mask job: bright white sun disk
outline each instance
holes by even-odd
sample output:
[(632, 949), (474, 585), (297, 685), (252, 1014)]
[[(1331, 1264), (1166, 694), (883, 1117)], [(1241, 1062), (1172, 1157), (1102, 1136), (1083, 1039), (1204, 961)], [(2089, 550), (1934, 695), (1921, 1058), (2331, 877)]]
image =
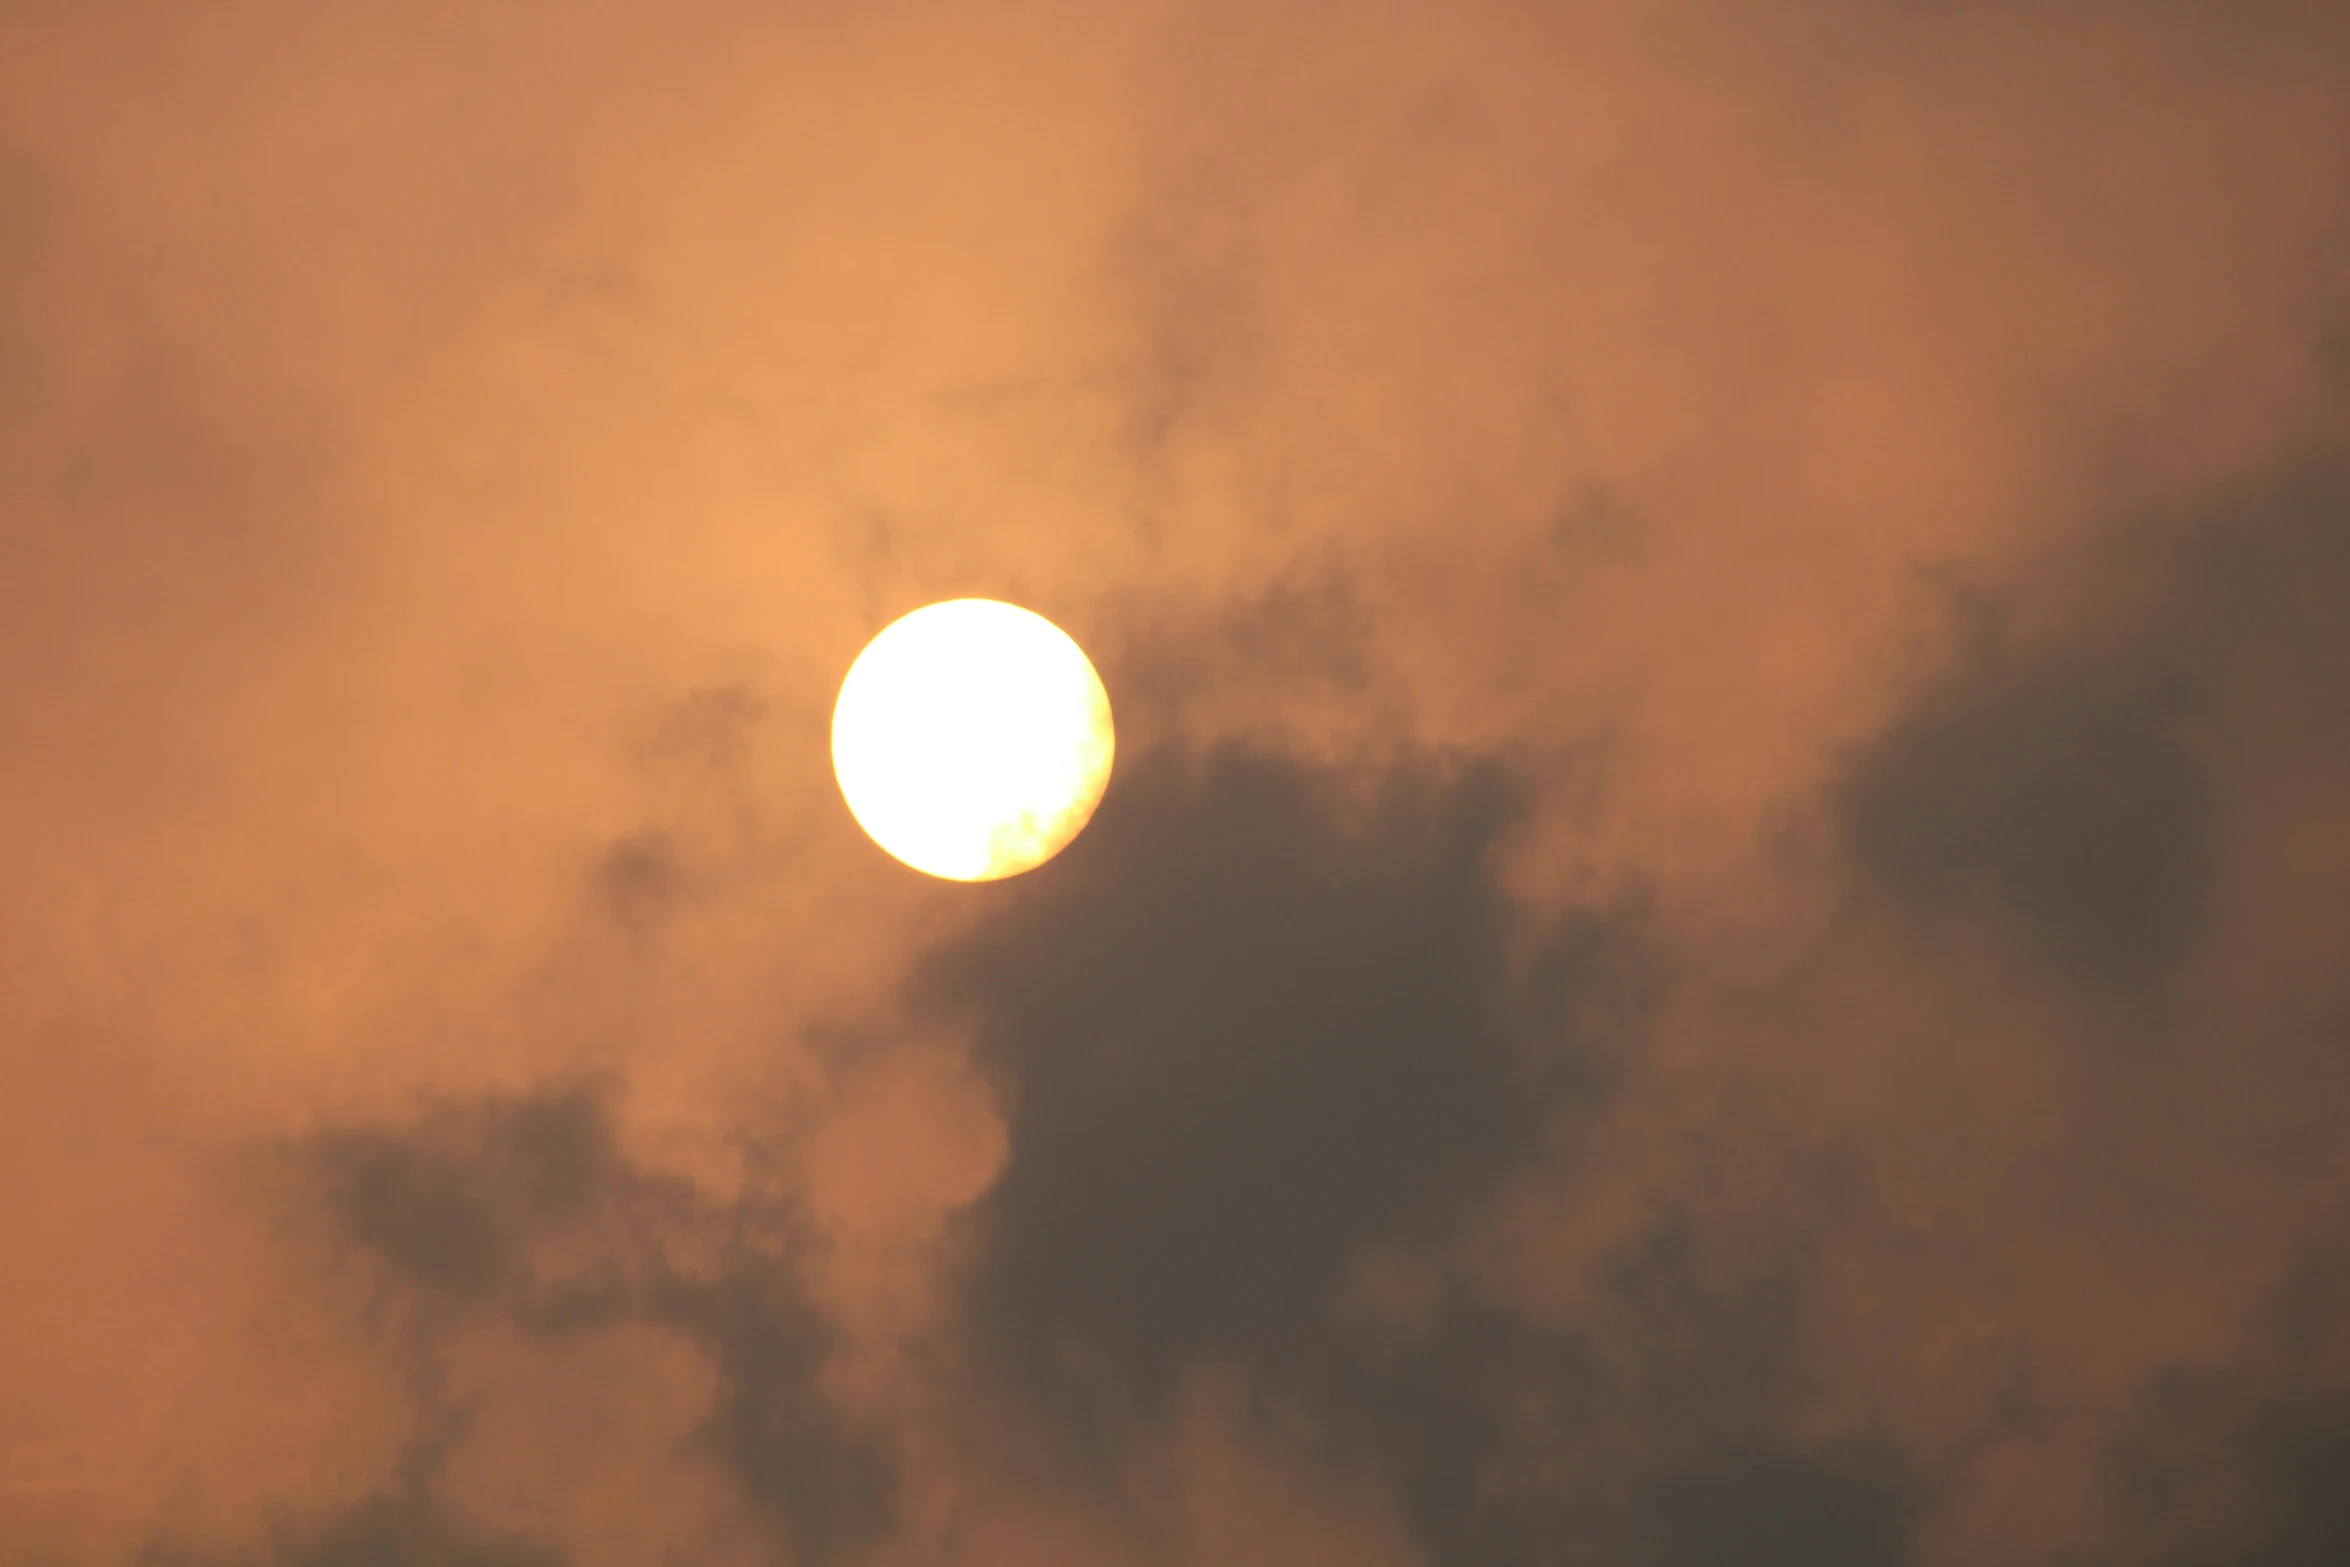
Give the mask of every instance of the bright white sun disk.
[(964, 881), (992, 880), (1026, 871), (1052, 857), (1083, 829), (1107, 785), (1115, 745), (1107, 695), (1089, 659), (1064, 632), (1031, 611), (988, 599), (958, 599), (919, 609), (886, 627), (853, 663), (841, 689), (833, 724), (833, 758), (842, 791), (856, 820), (890, 855), (933, 876)]

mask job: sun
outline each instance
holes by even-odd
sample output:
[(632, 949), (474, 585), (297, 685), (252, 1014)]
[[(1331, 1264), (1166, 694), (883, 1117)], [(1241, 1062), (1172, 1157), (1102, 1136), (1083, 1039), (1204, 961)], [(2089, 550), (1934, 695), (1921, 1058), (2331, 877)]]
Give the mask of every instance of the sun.
[(932, 876), (959, 881), (995, 880), (1029, 870), (1053, 857), (1084, 828), (1107, 786), (1115, 740), (1107, 692), (1083, 650), (1053, 623), (1021, 607), (987, 599), (955, 599), (919, 608), (882, 630), (855, 660), (842, 683), (832, 727), (833, 765), (849, 810), (874, 841), (900, 861)]

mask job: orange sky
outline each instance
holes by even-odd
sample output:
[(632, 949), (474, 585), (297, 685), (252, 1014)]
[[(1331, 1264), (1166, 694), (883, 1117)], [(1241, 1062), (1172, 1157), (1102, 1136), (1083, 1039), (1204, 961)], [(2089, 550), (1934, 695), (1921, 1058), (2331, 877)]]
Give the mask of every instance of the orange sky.
[[(80, 5), (0, 0), (0, 1561), (46, 1567), (1211, 1564), (2303, 1567), (2350, 1552), (2350, 1059), (2350, 16), (2325, 3), (1241, 4)], [(1059, 861), (997, 887), (928, 882), (861, 838), (829, 775), (829, 704), (863, 641), (913, 606), (966, 593), (1030, 605), (1093, 653), (1120, 717), (1118, 771), (1097, 821)]]

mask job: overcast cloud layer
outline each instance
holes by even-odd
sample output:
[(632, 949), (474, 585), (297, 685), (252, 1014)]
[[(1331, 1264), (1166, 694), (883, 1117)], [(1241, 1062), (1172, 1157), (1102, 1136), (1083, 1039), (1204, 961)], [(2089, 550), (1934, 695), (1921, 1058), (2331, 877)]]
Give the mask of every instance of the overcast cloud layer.
[[(2350, 12), (2321, 3), (1063, 5), (0, 4), (0, 1560), (35, 1567), (1183, 1567), (2329, 1567), (2350, 1559), (2350, 135)], [(920, 603), (973, 592), (1029, 604), (1096, 655), (1120, 719), (1118, 771), (1093, 826), (1038, 872), (987, 887), (924, 881), (861, 838), (829, 776), (830, 699), (865, 638)]]

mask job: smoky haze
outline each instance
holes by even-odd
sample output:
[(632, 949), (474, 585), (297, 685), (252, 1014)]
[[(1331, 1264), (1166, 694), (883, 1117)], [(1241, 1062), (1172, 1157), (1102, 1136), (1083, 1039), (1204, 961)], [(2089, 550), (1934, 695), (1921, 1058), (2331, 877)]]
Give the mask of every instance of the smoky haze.
[[(0, 1559), (33, 1567), (1021, 1567), (1341, 1562), (1369, 1567), (2318, 1567), (2350, 1554), (2350, 829), (2350, 16), (2324, 4), (1280, 5), (82, 5), (0, 3)], [(1118, 768), (1092, 826), (1053, 862), (996, 885), (927, 882), (861, 837), (829, 773), (830, 702), (858, 649), (908, 609), (964, 594), (1021, 602), (1069, 630), (1100, 667), (1118, 717)]]

